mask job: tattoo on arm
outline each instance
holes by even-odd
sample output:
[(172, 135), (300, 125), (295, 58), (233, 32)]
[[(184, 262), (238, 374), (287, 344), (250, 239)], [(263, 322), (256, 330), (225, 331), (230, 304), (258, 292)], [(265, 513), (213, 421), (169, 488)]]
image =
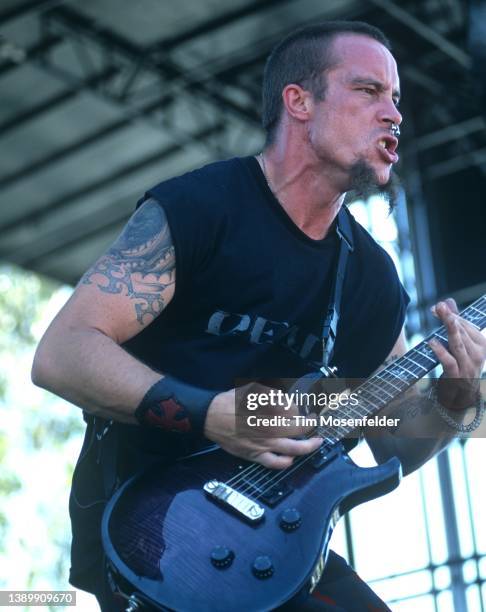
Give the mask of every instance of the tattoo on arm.
[(165, 306), (162, 296), (163, 291), (175, 282), (175, 255), (169, 228), (164, 210), (155, 200), (149, 199), (137, 210), (128, 222), (121, 234), (110, 248), (81, 279), (81, 283), (87, 285), (95, 283), (102, 292), (114, 294), (124, 294), (134, 301), (136, 318), (141, 325), (149, 323), (161, 313)]
[(406, 421), (411, 421), (419, 416), (423, 416), (430, 413), (432, 409), (432, 407), (423, 396), (417, 395), (406, 395), (395, 400), (393, 410), (393, 417), (400, 419), (397, 425), (389, 427), (388, 428), (391, 433), (396, 433), (405, 422)]
[[(429, 401), (428, 403), (422, 395), (412, 394), (405, 392), (405, 394), (400, 396), (392, 402), (393, 408), (393, 417), (400, 419), (398, 424), (395, 426), (389, 426), (388, 429), (391, 433), (395, 433), (398, 431), (405, 421), (414, 420), (417, 416), (431, 413), (432, 407)], [(388, 366), (401, 356), (399, 355), (392, 355), (384, 362), (383, 366)]]
[(385, 367), (389, 365), (399, 358), (399, 355), (395, 354), (397, 355), (392, 355), (388, 357), (382, 365), (381, 367)]

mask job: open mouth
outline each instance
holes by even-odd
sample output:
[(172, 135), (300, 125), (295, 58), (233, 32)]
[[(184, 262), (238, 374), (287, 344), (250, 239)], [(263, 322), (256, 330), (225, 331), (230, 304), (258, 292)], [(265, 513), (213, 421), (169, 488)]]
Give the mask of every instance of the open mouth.
[(378, 145), (382, 158), (389, 163), (393, 164), (397, 162), (399, 158), (396, 152), (396, 148), (398, 147), (398, 139), (391, 135), (383, 135), (378, 142)]

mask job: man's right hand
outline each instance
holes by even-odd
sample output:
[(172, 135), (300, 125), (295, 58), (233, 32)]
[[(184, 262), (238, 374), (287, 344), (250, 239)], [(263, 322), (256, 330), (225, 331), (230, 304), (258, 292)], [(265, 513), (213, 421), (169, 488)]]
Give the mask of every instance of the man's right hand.
[[(320, 437), (298, 440), (293, 438), (308, 433), (309, 429), (293, 425), (277, 427), (271, 427), (271, 433), (265, 435), (257, 431), (252, 434), (249, 427), (236, 427), (236, 420), (242, 416), (236, 414), (236, 389), (215, 395), (209, 407), (205, 423), (204, 433), (205, 437), (216, 443), (224, 450), (241, 458), (259, 463), (268, 468), (275, 469), (284, 469), (291, 465), (295, 457), (307, 454), (318, 449), (322, 442)], [(298, 413), (297, 409), (283, 412), (281, 408), (275, 408), (272, 415), (289, 417)], [(270, 416), (267, 407), (265, 416)]]

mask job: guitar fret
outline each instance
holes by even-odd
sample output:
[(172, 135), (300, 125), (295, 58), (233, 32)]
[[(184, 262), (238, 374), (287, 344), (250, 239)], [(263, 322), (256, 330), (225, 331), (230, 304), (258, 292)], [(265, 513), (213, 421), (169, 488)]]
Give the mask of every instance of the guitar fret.
[(393, 398), (394, 397), (393, 393), (391, 396), (389, 392), (387, 393), (386, 391), (382, 386), (375, 383), (374, 383), (372, 379), (371, 378), (368, 382), (369, 385), (374, 385), (372, 386), (377, 387), (380, 392), (383, 391), (389, 398)]
[[(468, 312), (469, 310), (473, 310), (477, 312), (482, 316), (486, 316), (486, 301), (484, 297), (484, 296), (469, 306), (464, 312), (464, 314)], [(483, 302), (484, 300), (484, 302), (483, 306), (481, 306), (481, 302)], [(484, 310), (481, 309), (484, 305)]]
[(483, 313), (478, 309), (471, 305), (469, 308), (472, 310), (473, 310), (478, 313), (482, 316), (484, 316), (484, 313)]
[[(387, 375), (391, 377), (399, 386), (398, 387), (399, 393), (403, 390), (400, 385), (404, 385), (407, 386), (407, 383), (401, 377), (394, 375), (390, 370), (389, 372), (388, 367), (385, 371)], [(394, 384), (390, 382), (389, 380), (389, 384)]]
[[(387, 380), (386, 383), (395, 391), (395, 395), (397, 393), (401, 393), (403, 390), (401, 386), (394, 384), (391, 381)], [(400, 383), (404, 383), (404, 381), (400, 381)]]
[(343, 425), (340, 425), (336, 427), (342, 431), (340, 431), (336, 432), (338, 436), (338, 439), (342, 439), (348, 432), (349, 434), (349, 429), (347, 429), (347, 427)]
[[(366, 389), (364, 389), (359, 392), (362, 394), (366, 393), (375, 399), (376, 399), (380, 402), (381, 402), (381, 398), (377, 397), (370, 391)], [(375, 405), (370, 399), (365, 396), (365, 400), (370, 404), (371, 404), (374, 409), (377, 409), (381, 407), (380, 405)]]
[(440, 338), (442, 341), (447, 342), (448, 342), (447, 338), (445, 338), (438, 333), (437, 332), (433, 335), (436, 337)]
[(360, 411), (359, 416), (359, 418), (363, 418), (365, 416), (372, 414), (379, 409), (381, 409), (381, 406), (377, 406), (373, 404), (370, 400), (363, 397), (359, 398), (362, 400), (359, 404)]
[(363, 413), (365, 413), (370, 412), (370, 406), (371, 408), (371, 412), (375, 410), (377, 410), (380, 406), (375, 405), (369, 398), (363, 394), (367, 392), (363, 389), (359, 389), (357, 392), (360, 397), (360, 400), (359, 405)]
[(425, 372), (427, 372), (427, 369), (425, 368), (420, 364), (415, 361), (406, 355), (402, 358), (406, 359), (411, 362), (416, 366), (418, 367)]
[(382, 398), (374, 393), (369, 387), (371, 383), (371, 381), (369, 381), (366, 383), (366, 387), (368, 387), (364, 389), (364, 392), (379, 402), (383, 401), (382, 400)]
[(400, 391), (402, 390), (398, 387), (397, 387), (392, 383), (384, 378), (380, 372), (379, 374), (375, 375), (386, 384), (390, 386), (395, 391)]
[(330, 432), (336, 436), (338, 440), (342, 434), (339, 432), (339, 425), (335, 427), (334, 425), (328, 425), (327, 427)]
[[(401, 364), (397, 364), (398, 366), (410, 374), (414, 377), (418, 376), (416, 374), (416, 373), (410, 370), (403, 365)], [(403, 358), (402, 358), (398, 361), (402, 361)]]
[(356, 408), (356, 407), (348, 405), (349, 406), (342, 406), (342, 411), (344, 415), (346, 418), (359, 417), (361, 416), (359, 412)]
[[(339, 409), (337, 416), (347, 418), (353, 417), (360, 418), (377, 412), (427, 373), (437, 366), (439, 362), (427, 341), (433, 338), (447, 344), (447, 331), (443, 325), (430, 335), (417, 346), (370, 378), (362, 383), (355, 391), (358, 395), (359, 401), (357, 406), (344, 406)], [(462, 317), (480, 329), (486, 326), (486, 296), (483, 296), (461, 313)], [(354, 427), (339, 425), (316, 428), (326, 443), (331, 446), (353, 431)]]
[[(472, 314), (466, 313), (464, 313), (463, 318), (465, 319), (476, 328), (476, 329), (481, 330), (481, 326), (480, 322), (482, 317), (486, 316), (478, 310), (474, 308), (475, 309), (476, 313), (471, 313)], [(477, 313), (479, 313), (480, 317), (476, 314)]]
[[(429, 360), (431, 362), (435, 364), (438, 362), (424, 352), (422, 352), (418, 347), (415, 349), (413, 349), (417, 352), (422, 356)], [(426, 349), (428, 348), (424, 346), (425, 350)]]
[(369, 415), (374, 413), (382, 408), (383, 408), (384, 404), (381, 404), (377, 406), (374, 404), (369, 400), (368, 401), (367, 399), (368, 405), (364, 414)]

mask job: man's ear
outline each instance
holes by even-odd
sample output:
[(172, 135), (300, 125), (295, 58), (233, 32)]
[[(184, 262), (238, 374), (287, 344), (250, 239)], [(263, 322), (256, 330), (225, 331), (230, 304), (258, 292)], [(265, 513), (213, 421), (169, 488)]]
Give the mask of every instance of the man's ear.
[(295, 84), (287, 84), (282, 92), (282, 98), (284, 106), (290, 116), (297, 120), (302, 121), (308, 120), (313, 109), (314, 102), (312, 94), (308, 91), (304, 89), (299, 85)]

